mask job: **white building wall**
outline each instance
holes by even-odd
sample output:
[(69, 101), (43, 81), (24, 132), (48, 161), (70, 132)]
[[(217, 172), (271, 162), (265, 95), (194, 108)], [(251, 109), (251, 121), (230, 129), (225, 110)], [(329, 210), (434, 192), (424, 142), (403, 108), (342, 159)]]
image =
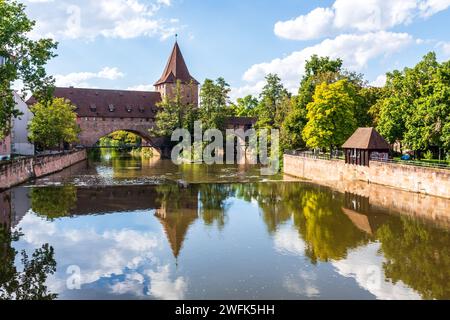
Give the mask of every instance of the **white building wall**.
[(34, 155), (35, 150), (34, 148), (34, 144), (30, 143), (28, 139), (28, 126), (33, 117), (33, 115), (29, 109), (27, 105), (17, 93), (14, 93), (14, 98), (16, 102), (16, 108), (23, 114), (20, 116), (12, 120), (11, 142), (12, 144), (11, 153), (17, 155), (23, 155), (25, 156)]

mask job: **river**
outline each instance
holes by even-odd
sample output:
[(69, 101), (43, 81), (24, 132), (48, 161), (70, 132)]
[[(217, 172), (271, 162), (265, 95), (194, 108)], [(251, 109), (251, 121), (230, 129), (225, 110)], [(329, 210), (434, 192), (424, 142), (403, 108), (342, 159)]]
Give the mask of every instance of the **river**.
[[(373, 205), (370, 198), (283, 176), (261, 176), (257, 166), (237, 166), (173, 165), (170, 161), (146, 159), (112, 152), (99, 151), (87, 161), (61, 172), (0, 194), (0, 211), (3, 227), (0, 260), (0, 298), (35, 297), (53, 299), (366, 299), (450, 299), (450, 237), (449, 224), (433, 218), (425, 219), (394, 209), (395, 204), (385, 206)], [(436, 203), (446, 206), (445, 200), (434, 199)]]

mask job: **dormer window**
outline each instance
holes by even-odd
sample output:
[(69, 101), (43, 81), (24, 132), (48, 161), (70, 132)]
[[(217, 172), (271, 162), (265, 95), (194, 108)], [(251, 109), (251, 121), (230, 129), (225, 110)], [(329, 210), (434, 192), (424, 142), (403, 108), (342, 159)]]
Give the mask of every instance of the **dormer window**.
[(145, 112), (145, 108), (143, 106), (139, 106), (139, 111), (140, 113), (144, 113)]
[(108, 108), (109, 110), (109, 112), (114, 112), (115, 110), (115, 106), (113, 104), (109, 104)]
[(91, 112), (96, 112), (97, 110), (97, 106), (94, 104), (90, 104), (90, 108)]
[(132, 111), (132, 106), (128, 105), (126, 107), (126, 111), (129, 113), (133, 112)]

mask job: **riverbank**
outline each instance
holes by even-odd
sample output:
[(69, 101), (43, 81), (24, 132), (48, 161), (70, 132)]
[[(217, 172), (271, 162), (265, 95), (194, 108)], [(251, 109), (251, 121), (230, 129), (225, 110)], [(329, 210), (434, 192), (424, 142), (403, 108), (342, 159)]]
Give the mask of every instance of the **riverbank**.
[(350, 165), (341, 160), (325, 160), (309, 158), (292, 155), (284, 155), (284, 173), (294, 176), (314, 181), (320, 183), (337, 183), (343, 181), (353, 182), (354, 181), (361, 181), (386, 186), (400, 190), (450, 199), (450, 170), (431, 168), (427, 168), (390, 163), (376, 162), (371, 162), (369, 167)]
[(82, 161), (87, 159), (87, 154), (86, 150), (78, 150), (66, 153), (62, 153), (26, 158), (0, 164), (0, 190), (8, 189), (33, 179), (42, 177), (62, 170)]

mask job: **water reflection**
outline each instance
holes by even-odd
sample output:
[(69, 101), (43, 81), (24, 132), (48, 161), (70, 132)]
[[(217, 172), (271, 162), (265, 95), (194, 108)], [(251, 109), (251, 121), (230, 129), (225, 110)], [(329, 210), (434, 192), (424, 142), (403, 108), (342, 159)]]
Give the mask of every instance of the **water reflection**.
[[(53, 275), (56, 271), (56, 264), (53, 247), (46, 243), (39, 248), (35, 249), (31, 255), (25, 250), (21, 250), (20, 253), (14, 248), (14, 243), (19, 241), (23, 234), (18, 230), (12, 230), (11, 201), (11, 192), (0, 193), (0, 299), (5, 300), (17, 299), (18, 300), (51, 300), (56, 299), (58, 295), (48, 290), (46, 283), (48, 275)], [(15, 262), (20, 259), (19, 267)]]
[[(13, 255), (23, 250), (36, 250), (35, 262), (24, 260), (23, 265), (37, 267), (27, 273), (42, 281), (38, 297), (54, 297), (44, 292), (57, 292), (61, 298), (116, 298), (193, 299), (220, 298), (224, 299), (267, 298), (279, 299), (322, 298), (390, 299), (399, 298), (450, 299), (450, 234), (447, 226), (425, 221), (405, 215), (393, 214), (391, 208), (384, 208), (371, 202), (371, 198), (351, 193), (341, 193), (324, 187), (303, 183), (272, 183), (238, 184), (167, 184), (155, 186), (57, 187), (16, 188), (11, 191), (19, 196), (2, 197), (1, 209), (10, 207), (10, 212), (2, 215), (3, 230), (8, 230), (16, 224), (23, 229), (23, 237), (14, 241), (6, 235), (2, 251), (2, 284), (17, 278), (6, 275), (17, 273)], [(73, 264), (82, 269), (81, 290), (68, 290), (65, 285), (67, 279), (66, 268)], [(24, 203), (25, 195), (29, 200), (24, 213), (15, 213), (18, 203)], [(30, 289), (17, 284), (15, 292)], [(14, 222), (14, 215), (21, 217)], [(57, 273), (53, 273), (57, 261)]]

